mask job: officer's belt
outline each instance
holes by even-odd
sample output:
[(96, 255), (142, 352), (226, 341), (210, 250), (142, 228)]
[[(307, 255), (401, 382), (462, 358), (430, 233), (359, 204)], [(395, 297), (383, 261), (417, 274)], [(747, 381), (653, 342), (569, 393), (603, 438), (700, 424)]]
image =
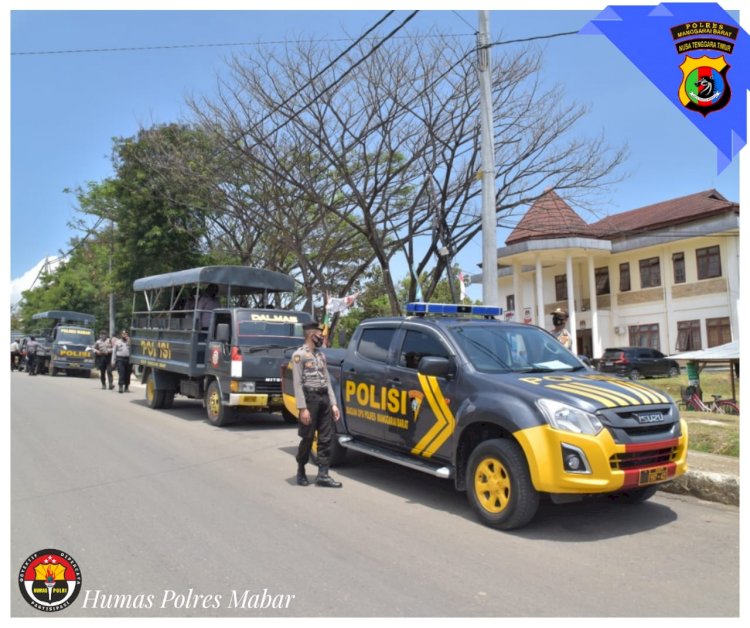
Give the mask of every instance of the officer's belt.
[(310, 394), (314, 394), (323, 395), (328, 393), (328, 392), (327, 388), (315, 388), (303, 387), (303, 391), (306, 393)]

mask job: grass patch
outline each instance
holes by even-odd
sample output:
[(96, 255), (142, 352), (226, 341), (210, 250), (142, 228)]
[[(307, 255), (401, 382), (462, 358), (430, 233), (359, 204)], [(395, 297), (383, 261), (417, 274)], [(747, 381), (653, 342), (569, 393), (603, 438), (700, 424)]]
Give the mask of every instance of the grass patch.
[[(739, 416), (734, 416), (711, 413), (687, 411), (681, 408), (681, 416), (688, 422), (689, 436), (689, 450), (738, 457), (740, 452), (739, 429)], [(712, 400), (711, 394), (721, 395), (722, 399), (732, 399), (731, 377), (728, 368), (719, 370), (704, 371), (699, 375), (704, 401), (708, 402)], [(675, 378), (657, 378), (642, 380), (645, 384), (668, 394), (680, 405), (681, 399), (681, 389), (689, 384), (683, 368), (683, 374)], [(735, 398), (739, 406), (740, 398), (739, 380), (735, 379)]]

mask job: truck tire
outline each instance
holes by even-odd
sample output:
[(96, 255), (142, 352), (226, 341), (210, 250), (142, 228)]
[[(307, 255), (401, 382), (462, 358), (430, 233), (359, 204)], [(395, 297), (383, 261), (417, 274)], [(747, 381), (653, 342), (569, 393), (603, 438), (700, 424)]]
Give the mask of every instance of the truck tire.
[(58, 371), (57, 367), (51, 366), (50, 367), (49, 372), (52, 377), (53, 377), (57, 376), (58, 372)]
[(157, 389), (156, 386), (154, 371), (150, 371), (147, 378), (145, 395), (149, 408), (154, 409), (160, 409), (164, 407), (164, 404), (166, 391)]
[(207, 414), (207, 418), (212, 425), (219, 427), (225, 426), (236, 418), (236, 409), (225, 405), (223, 401), (220, 389), (218, 383), (214, 380), (208, 386), (205, 397), (205, 403)]
[[(348, 450), (340, 445), (338, 438), (338, 434), (334, 433), (331, 442), (331, 446), (329, 454), (329, 466), (334, 467), (340, 465), (344, 460)], [(314, 439), (310, 455), (311, 462), (317, 466), (319, 463), (319, 459), (317, 453), (318, 448), (317, 431)]]
[(533, 518), (538, 508), (540, 499), (539, 493), (534, 489), (523, 452), (515, 442), (505, 439), (492, 439), (480, 443), (472, 452), (469, 458), (467, 468), (467, 496), (470, 504), (484, 524), (497, 529), (508, 530), (524, 526)]

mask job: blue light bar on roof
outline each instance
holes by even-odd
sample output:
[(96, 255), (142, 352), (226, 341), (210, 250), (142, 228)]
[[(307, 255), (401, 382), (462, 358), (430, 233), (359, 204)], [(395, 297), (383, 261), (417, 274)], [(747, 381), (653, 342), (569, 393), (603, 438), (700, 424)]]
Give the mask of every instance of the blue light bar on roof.
[(465, 305), (438, 303), (431, 303), (414, 302), (406, 304), (406, 314), (411, 315), (438, 314), (447, 315), (466, 314), (478, 316), (495, 317), (502, 315), (502, 308), (494, 306), (476, 305)]

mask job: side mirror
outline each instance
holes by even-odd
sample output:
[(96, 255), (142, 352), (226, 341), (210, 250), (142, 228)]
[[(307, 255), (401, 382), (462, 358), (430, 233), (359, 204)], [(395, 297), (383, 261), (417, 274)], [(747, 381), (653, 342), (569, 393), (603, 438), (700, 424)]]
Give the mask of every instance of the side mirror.
[(417, 369), (420, 374), (431, 376), (448, 378), (452, 373), (452, 362), (447, 358), (432, 356), (426, 356), (421, 358)]
[(216, 340), (223, 343), (228, 343), (230, 338), (229, 324), (225, 323), (221, 323), (216, 326)]

